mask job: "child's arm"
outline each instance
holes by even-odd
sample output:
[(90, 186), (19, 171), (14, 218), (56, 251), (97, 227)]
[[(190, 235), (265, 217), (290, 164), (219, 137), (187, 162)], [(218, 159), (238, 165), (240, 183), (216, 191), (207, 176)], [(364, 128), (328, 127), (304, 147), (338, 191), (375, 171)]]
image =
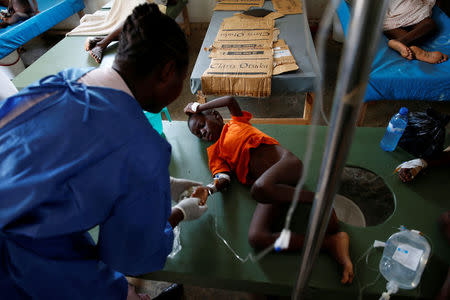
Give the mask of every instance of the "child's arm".
[(228, 107), (229, 110), (232, 116), (242, 116), (242, 112), (240, 107), (238, 103), (234, 97), (230, 96), (226, 96), (215, 99), (203, 104), (199, 104), (198, 102), (190, 103), (185, 107), (184, 111), (186, 114), (195, 113), (207, 110), (212, 109), (223, 107)]
[(230, 178), (228, 172), (226, 173), (219, 173), (219, 176), (216, 177), (213, 182), (205, 186), (200, 186), (195, 188), (194, 192), (192, 193), (191, 197), (195, 197), (200, 199), (199, 205), (203, 206), (204, 205), (206, 204), (207, 199), (211, 194), (225, 190), (229, 185), (230, 183)]

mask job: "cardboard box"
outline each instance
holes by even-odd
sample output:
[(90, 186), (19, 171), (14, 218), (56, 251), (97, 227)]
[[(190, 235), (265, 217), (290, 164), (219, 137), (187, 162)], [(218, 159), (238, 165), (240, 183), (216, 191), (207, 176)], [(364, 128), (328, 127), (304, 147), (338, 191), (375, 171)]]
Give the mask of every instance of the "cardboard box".
[(276, 11), (283, 14), (299, 14), (303, 13), (302, 7), (302, 3), (298, 0), (272, 0), (273, 6)]
[[(282, 16), (278, 13), (272, 13), (264, 17), (256, 17), (240, 14), (224, 19), (211, 49), (210, 57), (212, 62), (202, 76), (202, 90), (204, 94), (229, 95), (255, 97), (266, 97), (271, 95), (271, 78), (273, 74), (278, 74), (299, 69), (285, 41), (278, 42), (279, 29), (274, 28), (275, 19)], [(272, 49), (275, 41), (278, 50)]]
[(293, 56), (284, 40), (279, 40), (273, 44), (273, 58), (274, 56), (273, 62), (274, 66), (273, 75), (277, 75), (283, 73), (298, 70), (299, 68)]
[(273, 57), (269, 50), (267, 56), (262, 56), (258, 58), (251, 58), (245, 55), (234, 55), (233, 57), (225, 56), (220, 56), (212, 59), (211, 64), (202, 76), (202, 90), (204, 94), (228, 95), (258, 97), (265, 97), (270, 96), (271, 90), (271, 80), (273, 68)]

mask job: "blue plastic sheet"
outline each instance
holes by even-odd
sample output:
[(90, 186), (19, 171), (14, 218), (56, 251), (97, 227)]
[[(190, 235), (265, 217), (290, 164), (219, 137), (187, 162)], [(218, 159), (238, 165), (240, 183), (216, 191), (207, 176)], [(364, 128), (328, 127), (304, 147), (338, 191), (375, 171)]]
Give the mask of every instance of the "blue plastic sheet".
[[(38, 6), (40, 13), (24, 21), (12, 25), (0, 30), (0, 59), (4, 57), (30, 40), (48, 30), (60, 22), (83, 9), (84, 8), (84, 4), (83, 0), (37, 0)], [(5, 9), (4, 7), (0, 7), (1, 9)]]
[[(431, 64), (416, 60), (409, 61), (400, 56), (397, 52), (391, 49), (387, 45), (388, 39), (383, 35), (375, 58), (372, 67), (364, 101), (365, 102), (377, 100), (414, 100), (437, 101), (450, 101), (450, 60), (440, 64)], [(438, 24), (439, 32), (420, 47), (428, 51), (439, 51), (446, 54), (450, 54), (450, 18), (443, 13), (439, 8), (435, 6), (432, 12), (432, 18)], [(348, 27), (350, 20), (350, 8), (344, 0), (336, 11), (340, 19), (345, 35), (347, 35)]]

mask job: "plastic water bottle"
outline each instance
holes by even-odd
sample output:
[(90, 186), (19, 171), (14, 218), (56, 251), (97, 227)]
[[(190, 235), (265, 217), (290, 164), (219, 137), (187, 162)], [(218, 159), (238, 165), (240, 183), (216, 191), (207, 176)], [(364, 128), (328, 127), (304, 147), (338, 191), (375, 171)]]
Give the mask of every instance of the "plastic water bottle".
[(396, 115), (392, 117), (388, 125), (384, 136), (380, 143), (381, 148), (385, 151), (389, 151), (390, 152), (394, 151), (407, 125), (408, 121), (408, 116), (407, 118), (408, 110), (406, 107), (402, 107)]
[(387, 288), (389, 293), (395, 293), (398, 288), (405, 289), (411, 289), (416, 288), (419, 283), (430, 254), (431, 249), (428, 242), (418, 231), (405, 229), (392, 235), (387, 241), (379, 266), (379, 269), (381, 273), (389, 283)]

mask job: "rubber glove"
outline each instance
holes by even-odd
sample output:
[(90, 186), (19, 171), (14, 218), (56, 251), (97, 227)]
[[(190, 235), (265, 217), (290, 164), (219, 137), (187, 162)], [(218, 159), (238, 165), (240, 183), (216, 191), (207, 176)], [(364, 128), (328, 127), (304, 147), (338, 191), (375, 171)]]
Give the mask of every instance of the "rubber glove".
[(182, 200), (179, 203), (173, 207), (181, 210), (184, 216), (183, 220), (185, 221), (197, 219), (201, 217), (208, 208), (207, 205), (199, 206), (199, 203), (200, 199), (198, 198), (186, 198)]
[(187, 179), (170, 177), (171, 197), (173, 201), (178, 202), (181, 194), (186, 190), (194, 186), (198, 186), (202, 185), (202, 183), (194, 181), (189, 180)]

